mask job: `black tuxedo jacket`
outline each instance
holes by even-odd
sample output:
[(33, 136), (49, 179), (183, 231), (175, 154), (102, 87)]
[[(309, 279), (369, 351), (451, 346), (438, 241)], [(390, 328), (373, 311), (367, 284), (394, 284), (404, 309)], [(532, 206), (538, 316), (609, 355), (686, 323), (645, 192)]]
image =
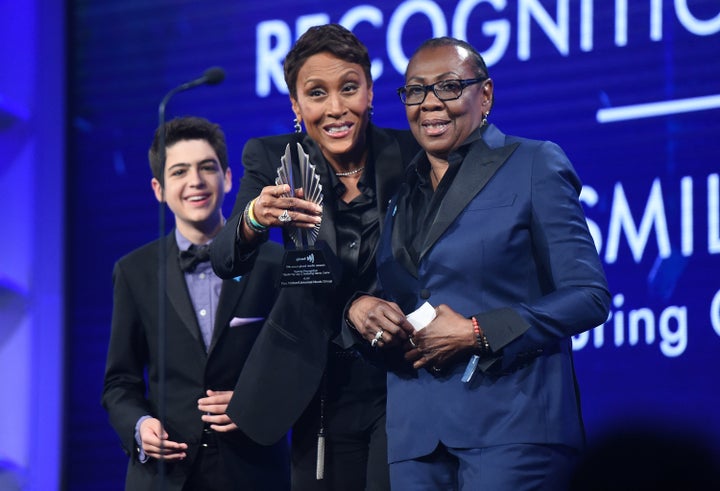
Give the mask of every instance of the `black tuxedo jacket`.
[[(167, 259), (166, 324), (166, 353), (165, 424), (170, 440), (188, 443), (187, 458), (178, 463), (166, 463), (165, 487), (168, 491), (181, 489), (196, 457), (204, 425), (196, 401), (205, 395), (205, 390), (232, 390), (261, 327), (262, 320), (230, 328), (232, 318), (266, 318), (276, 297), (275, 283), (278, 278), (282, 249), (278, 244), (269, 243), (260, 248), (252, 273), (223, 282), (211, 345), (206, 351), (185, 281), (177, 261), (178, 251), (175, 236), (172, 232), (162, 240)], [(132, 252), (119, 260), (113, 270), (114, 300), (111, 336), (108, 351), (102, 403), (126, 453), (130, 456), (126, 484), (128, 490), (153, 490), (157, 488), (158, 462), (152, 458), (144, 464), (138, 461), (134, 432), (137, 421), (143, 414), (158, 417), (159, 404), (158, 321), (158, 272), (159, 242), (155, 241)], [(269, 448), (258, 445), (240, 431), (218, 433), (218, 445), (230, 479), (240, 489), (286, 489), (282, 479), (288, 468), (287, 449), (283, 441)]]
[[(232, 420), (255, 441), (264, 444), (276, 442), (291, 428), (311, 401), (319, 386), (326, 362), (329, 341), (338, 336), (344, 323), (342, 314), (347, 298), (340, 298), (331, 287), (284, 287), (249, 357), (227, 411)], [(263, 187), (273, 185), (286, 145), (299, 139), (311, 162), (315, 163), (323, 186), (323, 218), (317, 241), (325, 242), (334, 253), (338, 250), (334, 222), (337, 198), (333, 193), (327, 165), (317, 165), (325, 160), (318, 146), (306, 135), (287, 134), (248, 140), (243, 152), (244, 173), (232, 215), (223, 231), (214, 240), (210, 248), (213, 267), (217, 275), (226, 279), (246, 269), (249, 251), (236, 241), (236, 231), (246, 204), (259, 195)], [(402, 181), (405, 166), (420, 149), (409, 131), (385, 129), (370, 125), (368, 129), (369, 158), (374, 164), (376, 198), (381, 222), (390, 200)], [(352, 342), (352, 335), (343, 332), (342, 338), (345, 347)], [(286, 233), (283, 240), (288, 246), (293, 243)], [(299, 175), (299, 167), (294, 172)]]

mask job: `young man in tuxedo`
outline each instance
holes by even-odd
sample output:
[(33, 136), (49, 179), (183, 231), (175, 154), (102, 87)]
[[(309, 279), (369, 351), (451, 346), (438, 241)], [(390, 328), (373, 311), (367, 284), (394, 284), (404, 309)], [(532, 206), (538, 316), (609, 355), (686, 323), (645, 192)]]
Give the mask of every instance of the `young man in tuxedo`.
[[(153, 175), (152, 188), (158, 201), (167, 203), (176, 220), (173, 232), (124, 256), (115, 265), (113, 273), (114, 299), (111, 336), (108, 350), (102, 403), (129, 459), (125, 489), (135, 491), (156, 490), (161, 479), (166, 490), (283, 490), (289, 488), (289, 460), (286, 440), (267, 447), (252, 442), (224, 413), (248, 353), (276, 297), (276, 284), (282, 259), (282, 246), (269, 242), (258, 251), (250, 272), (226, 281), (215, 275), (208, 260), (207, 247), (223, 226), (222, 202), (233, 185), (225, 138), (220, 127), (200, 117), (176, 118), (157, 129), (148, 155)], [(165, 256), (166, 286), (164, 293), (158, 287), (160, 255)], [(164, 326), (159, 323), (158, 297), (166, 301)], [(159, 359), (160, 330), (164, 331), (164, 361)], [(160, 150), (164, 136), (165, 160)], [(164, 391), (160, 391), (164, 371)]]

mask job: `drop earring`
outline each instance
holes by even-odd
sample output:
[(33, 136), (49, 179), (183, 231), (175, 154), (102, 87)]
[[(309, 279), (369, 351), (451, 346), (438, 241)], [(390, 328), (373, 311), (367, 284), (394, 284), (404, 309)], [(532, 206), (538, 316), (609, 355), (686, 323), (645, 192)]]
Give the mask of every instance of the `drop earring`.
[(481, 126), (484, 126), (488, 124), (488, 122), (489, 110), (488, 112), (484, 113), (482, 118), (482, 122)]
[(297, 133), (301, 133), (302, 129), (300, 122), (300, 121), (297, 117), (293, 119), (294, 127), (294, 132)]
[(371, 105), (368, 106), (369, 112), (369, 118), (371, 121), (374, 115), (374, 107)]

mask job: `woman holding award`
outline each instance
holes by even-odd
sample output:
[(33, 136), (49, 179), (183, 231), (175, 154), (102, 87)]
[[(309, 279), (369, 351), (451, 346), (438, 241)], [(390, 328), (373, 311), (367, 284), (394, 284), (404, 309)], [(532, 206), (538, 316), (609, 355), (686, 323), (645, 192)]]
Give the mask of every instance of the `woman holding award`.
[[(385, 428), (386, 374), (366, 361), (356, 349), (354, 336), (344, 328), (343, 307), (356, 292), (374, 292), (376, 288), (375, 252), (385, 211), (403, 176), (405, 164), (420, 150), (410, 132), (379, 128), (370, 123), (373, 95), (370, 62), (366, 47), (348, 30), (335, 24), (312, 27), (297, 42), (285, 58), (284, 69), (297, 132), (248, 140), (243, 152), (244, 172), (232, 217), (211, 246), (212, 267), (220, 277), (231, 278), (251, 268), (257, 246), (267, 238), (270, 227), (282, 227), (286, 250), (295, 250), (299, 231), (316, 232), (318, 244), (325, 244), (338, 265), (332, 284), (288, 286), (283, 289), (248, 359), (226, 414), (257, 443), (273, 444), (292, 429), (292, 490), (389, 490)], [(281, 167), (294, 173), (297, 184), (302, 173), (298, 160), (316, 176), (322, 188), (321, 199), (304, 199), (309, 191), (276, 182)], [(300, 142), (299, 160), (285, 152), (296, 148)], [(307, 133), (300, 133), (302, 123)]]

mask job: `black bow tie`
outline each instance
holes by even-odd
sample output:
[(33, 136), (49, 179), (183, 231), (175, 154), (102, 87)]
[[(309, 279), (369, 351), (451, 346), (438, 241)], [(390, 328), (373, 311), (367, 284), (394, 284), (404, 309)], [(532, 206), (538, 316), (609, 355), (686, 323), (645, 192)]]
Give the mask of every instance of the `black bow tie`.
[(185, 250), (179, 252), (179, 265), (182, 271), (187, 272), (193, 272), (199, 263), (208, 261), (210, 260), (209, 251), (209, 246), (207, 245), (199, 246), (191, 245), (189, 249)]

